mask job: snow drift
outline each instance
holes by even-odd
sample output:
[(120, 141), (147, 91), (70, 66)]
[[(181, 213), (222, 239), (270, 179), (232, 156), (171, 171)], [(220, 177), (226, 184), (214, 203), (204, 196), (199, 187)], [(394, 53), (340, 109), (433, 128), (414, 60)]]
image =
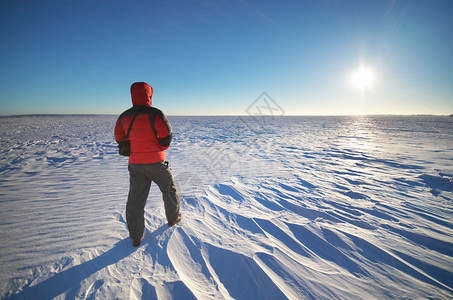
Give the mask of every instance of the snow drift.
[(2, 299), (94, 299), (173, 299), (340, 299), (453, 298), (453, 143), (453, 119), (445, 117), (285, 117), (257, 119), (249, 117), (169, 117), (175, 131), (174, 142), (166, 154), (178, 182), (184, 219), (181, 225), (170, 228), (166, 225), (161, 197), (156, 186), (152, 187), (146, 209), (146, 232), (141, 247), (133, 248), (123, 219), (128, 187), (127, 159), (118, 155), (113, 136), (114, 116), (25, 116), (0, 118), (0, 238), (0, 286)]

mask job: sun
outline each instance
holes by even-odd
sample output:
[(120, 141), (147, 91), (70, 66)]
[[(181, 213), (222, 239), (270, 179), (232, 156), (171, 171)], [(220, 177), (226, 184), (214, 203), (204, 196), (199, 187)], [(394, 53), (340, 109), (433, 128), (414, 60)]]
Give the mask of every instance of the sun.
[(372, 88), (373, 84), (375, 81), (375, 75), (372, 69), (370, 69), (366, 67), (361, 66), (361, 67), (352, 73), (351, 78), (353, 85), (363, 90), (363, 89)]

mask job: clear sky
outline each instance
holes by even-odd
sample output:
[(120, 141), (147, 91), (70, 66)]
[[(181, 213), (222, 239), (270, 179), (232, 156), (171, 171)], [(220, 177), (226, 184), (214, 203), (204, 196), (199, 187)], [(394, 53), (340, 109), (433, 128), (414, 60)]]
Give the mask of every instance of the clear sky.
[(289, 115), (396, 114), (453, 114), (453, 0), (375, 1), (324, 0), (262, 1), (233, 0), (163, 1), (139, 0), (75, 0), (35, 1), (0, 1), (0, 115), (39, 113), (95, 113), (118, 114), (131, 106), (129, 88), (134, 81), (147, 81), (154, 89), (153, 105), (160, 108), (168, 115), (199, 115), (246, 114), (247, 107), (265, 91)]

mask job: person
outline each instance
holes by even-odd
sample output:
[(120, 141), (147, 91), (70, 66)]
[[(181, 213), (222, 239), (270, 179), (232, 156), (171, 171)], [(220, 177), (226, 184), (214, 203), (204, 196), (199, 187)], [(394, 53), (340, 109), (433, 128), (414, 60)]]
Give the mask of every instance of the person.
[(133, 241), (133, 246), (138, 247), (143, 237), (145, 227), (144, 210), (152, 181), (156, 183), (162, 193), (166, 217), (169, 226), (173, 226), (181, 220), (182, 216), (179, 212), (179, 198), (172, 172), (165, 160), (165, 150), (169, 147), (172, 140), (172, 128), (166, 117), (162, 111), (152, 106), (153, 87), (144, 82), (137, 82), (132, 84), (130, 89), (133, 107), (123, 112), (117, 120), (115, 127), (115, 139), (118, 143), (126, 138), (130, 123), (134, 120), (128, 137), (131, 148), (128, 167), (130, 178), (130, 185), (126, 208), (126, 219), (130, 237)]

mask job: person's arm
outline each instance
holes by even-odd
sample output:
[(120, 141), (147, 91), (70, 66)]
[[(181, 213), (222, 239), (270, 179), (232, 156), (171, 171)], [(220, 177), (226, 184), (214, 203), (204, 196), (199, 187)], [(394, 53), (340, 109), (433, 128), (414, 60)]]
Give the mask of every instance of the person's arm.
[(121, 117), (120, 116), (117, 120), (115, 127), (115, 139), (117, 142), (121, 141), (125, 139), (126, 135), (122, 126), (121, 119)]
[(154, 126), (158, 140), (160, 146), (162, 150), (166, 150), (170, 145), (172, 140), (172, 128), (166, 117), (163, 113), (164, 112), (159, 111), (156, 115), (154, 122)]

